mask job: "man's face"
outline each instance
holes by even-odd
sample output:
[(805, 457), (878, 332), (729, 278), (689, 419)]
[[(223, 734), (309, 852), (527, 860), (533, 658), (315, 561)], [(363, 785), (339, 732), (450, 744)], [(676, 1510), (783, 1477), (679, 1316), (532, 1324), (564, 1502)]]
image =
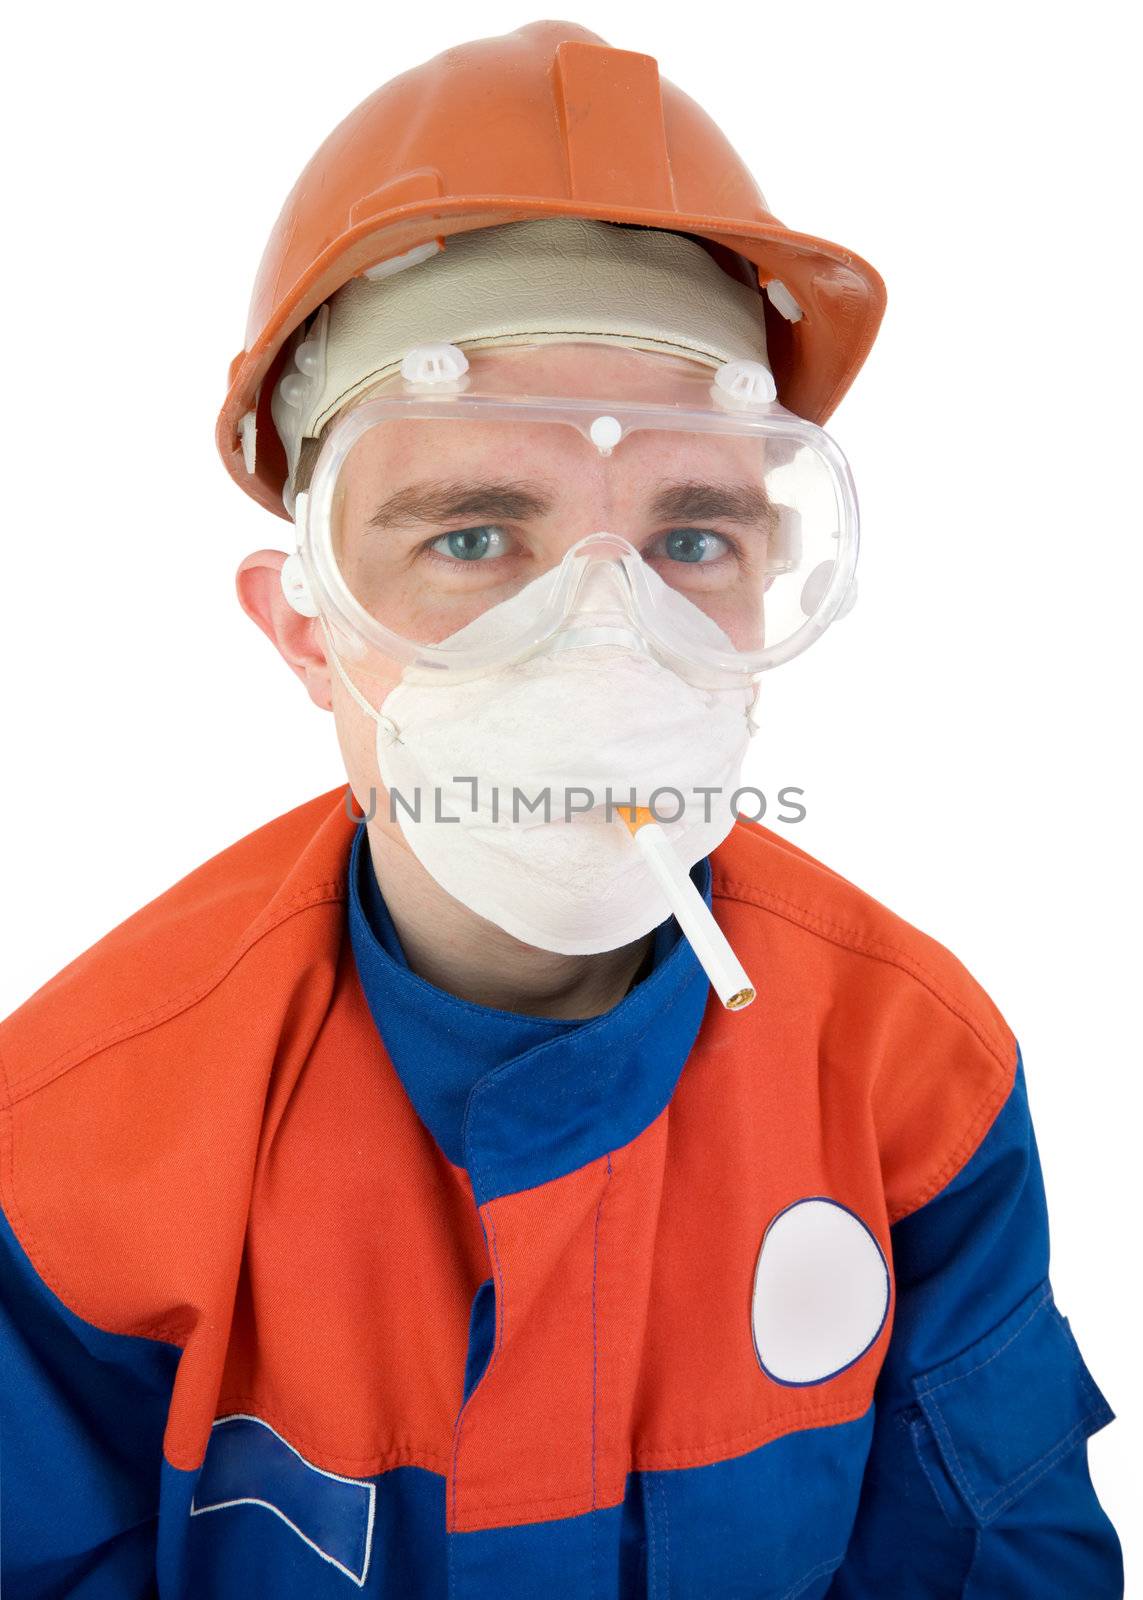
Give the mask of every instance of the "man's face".
[[(762, 605), (777, 519), (765, 489), (757, 442), (734, 435), (647, 429), (630, 432), (607, 457), (574, 426), (543, 421), (495, 422), (444, 419), (390, 421), (369, 431), (350, 452), (338, 480), (333, 512), (333, 553), (352, 593), (377, 622), (414, 644), (438, 644), (558, 564), (570, 548), (587, 535), (608, 531), (628, 540), (660, 578), (714, 621), (740, 650), (763, 644)], [(481, 387), (563, 396), (616, 392), (640, 401), (675, 404), (699, 374), (705, 384), (714, 372), (693, 362), (661, 363), (621, 346), (554, 344), (538, 347), (507, 347), (481, 352)], [(317, 700), (332, 707), (350, 785), (363, 809), (376, 794), (379, 814), (388, 812), (373, 748), (377, 729), (328, 667)], [(343, 665), (368, 703), (379, 708), (403, 675), (401, 663), (371, 649), (365, 661), (342, 656)], [(326, 637), (316, 622), (307, 625), (313, 650), (326, 653)]]
[[(576, 428), (562, 422), (416, 420), (382, 422), (357, 442), (343, 466), (333, 509), (335, 558), (351, 593), (377, 622), (414, 644), (438, 644), (557, 565), (571, 547), (590, 533), (609, 532), (627, 539), (664, 581), (712, 618), (741, 650), (760, 646), (762, 592), (775, 514), (766, 497), (758, 442), (724, 435), (637, 429), (606, 456)], [(492, 380), (508, 394), (517, 386), (555, 395), (577, 395), (589, 382), (605, 393), (611, 380), (625, 394), (660, 402), (677, 399), (678, 385), (640, 353), (614, 347), (549, 346), (539, 351), (508, 348), (482, 353), (482, 386)]]

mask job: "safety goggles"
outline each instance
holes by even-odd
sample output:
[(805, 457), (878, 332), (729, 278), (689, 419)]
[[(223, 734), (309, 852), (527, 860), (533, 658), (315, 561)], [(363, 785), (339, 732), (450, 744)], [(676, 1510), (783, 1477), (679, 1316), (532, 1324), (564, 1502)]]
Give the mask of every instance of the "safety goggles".
[(858, 546), (858, 512), (849, 467), (823, 430), (777, 404), (770, 375), (758, 362), (730, 361), (716, 369), (672, 354), (568, 341), (461, 351), (452, 345), (418, 346), (396, 371), (337, 415), (323, 438), (308, 487), (295, 504), (299, 548), (283, 580), (288, 591), (305, 591), (343, 654), (367, 667), (370, 654), (428, 676), (479, 674), (561, 645), (622, 642), (647, 651), (696, 684), (714, 687), (747, 683), (811, 644), (851, 600)]

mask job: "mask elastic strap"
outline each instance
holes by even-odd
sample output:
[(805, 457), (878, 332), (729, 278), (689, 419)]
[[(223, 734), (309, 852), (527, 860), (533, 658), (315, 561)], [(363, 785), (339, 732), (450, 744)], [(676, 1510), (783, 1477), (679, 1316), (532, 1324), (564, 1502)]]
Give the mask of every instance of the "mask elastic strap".
[(369, 702), (349, 677), (343, 666), (325, 618), (319, 615), (319, 621), (328, 647), (327, 656), (350, 696), (367, 716), (378, 724), (379, 729), (389, 733), (391, 742), (399, 741), (399, 730), (393, 721)]

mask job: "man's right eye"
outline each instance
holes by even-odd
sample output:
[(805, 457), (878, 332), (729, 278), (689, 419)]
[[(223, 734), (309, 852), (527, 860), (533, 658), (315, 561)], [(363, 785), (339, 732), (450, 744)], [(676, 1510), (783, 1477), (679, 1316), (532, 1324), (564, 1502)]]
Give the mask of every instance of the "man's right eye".
[(502, 556), (507, 552), (509, 541), (503, 530), (490, 524), (444, 534), (430, 544), (429, 548), (440, 555), (460, 561), (473, 562)]

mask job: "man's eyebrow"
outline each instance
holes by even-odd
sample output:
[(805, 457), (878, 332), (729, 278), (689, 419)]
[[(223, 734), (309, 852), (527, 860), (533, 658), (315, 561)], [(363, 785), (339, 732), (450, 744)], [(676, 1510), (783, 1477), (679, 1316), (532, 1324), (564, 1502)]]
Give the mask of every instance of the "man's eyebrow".
[(546, 515), (555, 505), (553, 496), (523, 482), (506, 480), (472, 481), (413, 484), (395, 492), (382, 502), (368, 519), (366, 527), (377, 530), (415, 522), (437, 525), (466, 521), (521, 521)]
[(775, 516), (773, 505), (761, 484), (749, 483), (722, 484), (699, 481), (688, 481), (670, 484), (662, 488), (651, 502), (650, 510), (653, 520), (684, 525), (712, 520), (725, 520), (752, 526), (771, 526)]
[[(420, 483), (396, 491), (381, 503), (367, 521), (366, 527), (376, 530), (416, 523), (439, 526), (464, 522), (526, 521), (548, 515), (557, 504), (554, 495), (522, 481), (503, 480), (469, 481), (445, 483)], [(667, 484), (657, 490), (647, 510), (651, 520), (686, 525), (712, 520), (732, 521), (741, 525), (768, 527), (773, 523), (774, 508), (760, 483), (714, 483), (690, 480)]]

